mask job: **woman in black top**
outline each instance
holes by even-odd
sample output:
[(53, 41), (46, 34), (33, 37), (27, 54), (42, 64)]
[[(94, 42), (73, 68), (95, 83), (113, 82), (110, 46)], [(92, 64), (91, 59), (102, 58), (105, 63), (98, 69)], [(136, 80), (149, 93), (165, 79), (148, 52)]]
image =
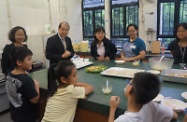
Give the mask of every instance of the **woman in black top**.
[(94, 32), (95, 36), (95, 40), (91, 43), (91, 54), (93, 58), (99, 61), (108, 61), (114, 59), (115, 59), (115, 57), (117, 50), (115, 46), (110, 40), (105, 37), (105, 29), (102, 27), (97, 27)]
[(183, 63), (187, 64), (187, 48), (186, 50), (187, 46), (187, 23), (182, 23), (178, 25), (176, 32), (176, 40), (172, 41), (169, 45), (169, 48), (168, 48), (171, 52), (172, 56), (173, 55), (175, 65), (176, 64)]
[(11, 62), (9, 55), (12, 49), (17, 46), (26, 46), (26, 47), (28, 46), (21, 44), (27, 40), (27, 35), (25, 29), (19, 26), (15, 26), (17, 27), (12, 28), (10, 31), (8, 36), (10, 41), (13, 43), (9, 44), (8, 44), (4, 47), (2, 55), (2, 59), (1, 64), (2, 68), (2, 72), (6, 75), (11, 71), (14, 69), (14, 68)]

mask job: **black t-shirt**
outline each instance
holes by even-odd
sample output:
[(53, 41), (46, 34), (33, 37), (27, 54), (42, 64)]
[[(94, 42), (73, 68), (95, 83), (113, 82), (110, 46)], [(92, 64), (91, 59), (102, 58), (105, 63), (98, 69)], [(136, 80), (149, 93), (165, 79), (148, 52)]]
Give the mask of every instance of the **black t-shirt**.
[(14, 74), (9, 73), (7, 77), (6, 84), (6, 89), (10, 104), (10, 108), (11, 118), (16, 122), (35, 122), (37, 118), (37, 104), (34, 104), (30, 102), (30, 100), (38, 95), (37, 91), (35, 90), (35, 86), (34, 82), (32, 78), (26, 74), (12, 75)]
[[(186, 63), (187, 65), (187, 49), (184, 48), (186, 47), (183, 47), (181, 48), (178, 43), (180, 41), (176, 40), (173, 40), (175, 41), (172, 41), (169, 45), (168, 49), (172, 52), (174, 60), (174, 63), (177, 64), (182, 63), (182, 58), (183, 57), (184, 59), (183, 58), (184, 62), (183, 63)], [(183, 56), (181, 55), (184, 55), (184, 58)]]

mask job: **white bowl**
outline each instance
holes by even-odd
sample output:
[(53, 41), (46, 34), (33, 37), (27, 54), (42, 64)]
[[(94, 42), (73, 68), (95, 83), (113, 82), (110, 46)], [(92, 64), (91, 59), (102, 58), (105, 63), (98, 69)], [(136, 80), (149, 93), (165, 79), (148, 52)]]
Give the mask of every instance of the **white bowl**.
[(132, 65), (135, 66), (139, 66), (140, 61), (139, 63), (139, 61), (136, 61), (132, 62)]
[(187, 99), (187, 92), (183, 92), (181, 95), (186, 101)]
[(160, 71), (154, 70), (149, 70), (145, 72), (151, 73), (157, 75), (161, 74), (160, 73)]
[(165, 97), (161, 94), (159, 94), (151, 101), (157, 102), (161, 102), (164, 98)]
[(124, 64), (126, 62), (123, 60), (115, 60), (115, 63), (118, 64)]
[(187, 104), (185, 102), (175, 99), (164, 99), (164, 101), (163, 99), (161, 103), (167, 106), (177, 112), (180, 112), (187, 108)]

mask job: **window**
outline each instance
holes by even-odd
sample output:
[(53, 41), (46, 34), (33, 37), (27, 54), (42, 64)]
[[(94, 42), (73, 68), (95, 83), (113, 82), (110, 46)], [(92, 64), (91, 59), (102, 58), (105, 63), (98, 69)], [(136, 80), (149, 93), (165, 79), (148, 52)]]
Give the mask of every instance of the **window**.
[(99, 26), (103, 26), (104, 27), (105, 18), (103, 17), (105, 17), (104, 6), (104, 0), (83, 0), (82, 4), (83, 16), (83, 36), (84, 40), (89, 40), (89, 45), (94, 39), (94, 29)]
[(116, 45), (117, 48), (122, 48), (122, 42), (128, 38), (126, 29), (128, 25), (132, 23), (138, 25), (138, 0), (112, 0), (112, 7), (111, 26), (111, 34), (112, 40)]
[[(111, 0), (111, 35), (112, 39), (111, 40), (115, 43), (118, 48), (121, 48), (121, 43), (128, 38), (126, 30), (126, 27), (131, 23), (137, 24), (138, 26), (138, 0)], [(91, 44), (91, 41), (94, 40), (94, 29), (98, 26), (105, 26), (105, 15), (104, 4), (104, 0), (83, 0), (82, 4), (83, 16), (83, 36), (84, 40), (89, 40)]]
[(175, 29), (179, 23), (183, 22), (187, 22), (187, 0), (158, 0), (158, 5), (157, 10), (158, 15), (157, 32), (157, 36), (158, 40), (160, 40), (162, 45), (164, 45), (166, 49), (167, 49), (170, 42), (175, 39)]

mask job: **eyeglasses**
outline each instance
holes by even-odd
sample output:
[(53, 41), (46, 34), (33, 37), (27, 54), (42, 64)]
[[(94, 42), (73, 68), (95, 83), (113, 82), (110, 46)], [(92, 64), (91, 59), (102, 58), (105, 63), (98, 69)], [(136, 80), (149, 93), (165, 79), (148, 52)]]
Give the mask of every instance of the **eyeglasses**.
[(133, 33), (137, 30), (130, 30), (132, 31), (128, 31), (128, 33)]
[(127, 84), (128, 86), (128, 84), (132, 86), (132, 84), (131, 80), (127, 79), (129, 80), (126, 80)]

